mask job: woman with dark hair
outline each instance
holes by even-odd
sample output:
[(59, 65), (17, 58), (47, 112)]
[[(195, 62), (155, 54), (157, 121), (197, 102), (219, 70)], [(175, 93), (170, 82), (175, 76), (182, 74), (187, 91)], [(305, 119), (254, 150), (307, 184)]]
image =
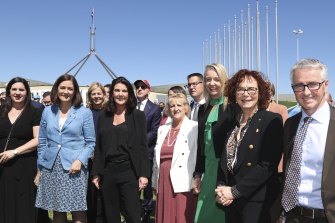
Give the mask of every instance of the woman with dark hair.
[(27, 81), (19, 76), (9, 81), (6, 87), (6, 99), (0, 109), (0, 200), (0, 223), (9, 223), (36, 222), (37, 210), (34, 206), (35, 198), (35, 191), (34, 178), (36, 174), (36, 162), (37, 158), (36, 147), (38, 143), (38, 134), (41, 115), (41, 111), (31, 106), (30, 89)]
[(218, 203), (226, 207), (226, 223), (267, 223), (271, 222), (270, 215), (270, 209), (279, 191), (279, 185), (277, 173), (277, 167), (280, 160), (283, 146), (282, 142), (283, 130), (282, 118), (279, 114), (270, 112), (266, 110), (271, 96), (269, 90), (269, 86), (263, 79), (261, 74), (257, 71), (252, 71), (243, 69), (237, 72), (228, 82), (224, 92), (228, 99), (228, 103), (238, 105), (240, 109), (234, 124), (234, 128), (228, 134), (220, 161), (216, 194)]
[(95, 143), (95, 134), (92, 113), (90, 110), (82, 105), (82, 100), (77, 81), (72, 75), (64, 74), (57, 79), (51, 90), (51, 98), (53, 105), (45, 108), (42, 115), (40, 132), (39, 133), (38, 158), (37, 164), (41, 174), (36, 199), (36, 207), (48, 210), (53, 210), (53, 223), (63, 223), (67, 221), (67, 217), (66, 212), (71, 212), (73, 221), (77, 223), (87, 223), (86, 214), (87, 207), (86, 198), (88, 174), (87, 168), (88, 160), (93, 154)]
[(121, 222), (120, 215), (120, 206), (123, 208), (125, 217), (127, 223), (140, 223), (140, 201), (138, 191), (144, 189), (147, 185), (150, 172), (149, 168), (148, 149), (146, 133), (146, 121), (144, 113), (136, 108), (137, 101), (131, 84), (125, 77), (118, 77), (112, 81), (109, 101), (106, 110), (101, 113), (99, 118), (97, 136), (97, 143), (94, 156), (92, 172), (93, 176), (93, 182), (99, 190), (101, 188), (106, 216), (106, 223), (116, 223)]

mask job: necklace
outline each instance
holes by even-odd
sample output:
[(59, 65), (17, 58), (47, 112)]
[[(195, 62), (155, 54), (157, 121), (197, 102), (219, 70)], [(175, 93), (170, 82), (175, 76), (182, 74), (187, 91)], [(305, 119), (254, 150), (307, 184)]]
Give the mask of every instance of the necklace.
[(176, 142), (177, 138), (177, 136), (179, 129), (173, 129), (174, 133), (173, 132), (172, 137), (173, 139), (171, 143), (171, 134), (172, 128), (170, 128), (168, 135), (167, 146), (170, 147)]

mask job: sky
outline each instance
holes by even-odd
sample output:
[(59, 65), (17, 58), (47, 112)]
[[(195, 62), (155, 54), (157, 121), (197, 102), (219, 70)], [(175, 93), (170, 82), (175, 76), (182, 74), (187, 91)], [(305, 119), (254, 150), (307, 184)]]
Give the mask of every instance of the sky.
[[(235, 14), (239, 23), (241, 9), (244, 10), (244, 19), (247, 19), (248, 2), (251, 8), (251, 16), (256, 17), (256, 0), (108, 0), (58, 0), (54, 1), (38, 0), (1, 0), (0, 5), (0, 42), (1, 46), (0, 61), (0, 81), (6, 82), (16, 76), (53, 83), (59, 76), (67, 71), (88, 54), (90, 49), (90, 28), (92, 24), (91, 13), (93, 7), (95, 12), (96, 42), (94, 51), (117, 76), (125, 76), (131, 83), (138, 79), (148, 79), (151, 86), (186, 83), (186, 75), (195, 72), (203, 73), (203, 62), (202, 57), (203, 43), (219, 29), (223, 32), (223, 27), (229, 20), (232, 26)], [(289, 74), (291, 66), (297, 61), (297, 38), (293, 33), (293, 29), (303, 29), (303, 34), (299, 35), (299, 49), (300, 58), (318, 58), (328, 66), (330, 85), (329, 91), (334, 95), (335, 83), (335, 49), (334, 45), (335, 35), (335, 17), (333, 0), (308, 1), (304, 0), (278, 0), (278, 93), (291, 93)], [(275, 0), (259, 0), (260, 15), (261, 71), (271, 80), (276, 83), (275, 56)], [(87, 85), (97, 80), (103, 84), (110, 83), (112, 79), (92, 55), (76, 77), (80, 85)], [(266, 74), (265, 49), (265, 8), (267, 4), (269, 8), (269, 61), (270, 73)], [(256, 49), (256, 31), (254, 31), (254, 47)], [(255, 51), (255, 62), (254, 69), (256, 69), (256, 50)], [(222, 62), (227, 66), (228, 62)]]

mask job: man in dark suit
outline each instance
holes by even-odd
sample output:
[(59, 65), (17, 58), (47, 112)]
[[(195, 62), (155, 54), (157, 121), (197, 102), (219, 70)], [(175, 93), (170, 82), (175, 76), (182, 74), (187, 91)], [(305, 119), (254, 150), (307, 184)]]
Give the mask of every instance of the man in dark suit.
[[(154, 148), (156, 143), (157, 137), (157, 133), (159, 125), (161, 118), (161, 112), (159, 106), (150, 101), (148, 98), (150, 91), (150, 83), (146, 80), (138, 80), (134, 82), (136, 89), (136, 94), (138, 102), (137, 109), (141, 110), (145, 113), (147, 126), (147, 138), (149, 155), (151, 175), (152, 175), (152, 171), (154, 152)], [(142, 204), (142, 208), (144, 211), (142, 218), (142, 222), (144, 223), (149, 221), (151, 213), (153, 209), (152, 200), (153, 195), (152, 191), (151, 180), (150, 178), (148, 184), (143, 193), (144, 198)]]
[(291, 78), (292, 86), (297, 102), (301, 105), (302, 111), (286, 121), (284, 131), (284, 168), (285, 178), (281, 203), (286, 213), (286, 223), (318, 222), (319, 223), (331, 223), (335, 222), (335, 178), (334, 170), (335, 164), (335, 109), (330, 106), (326, 102), (325, 95), (328, 90), (329, 83), (326, 65), (315, 59), (302, 59), (295, 64), (291, 70)]
[(204, 92), (203, 77), (203, 75), (199, 73), (192, 73), (187, 76), (187, 82), (188, 80), (187, 86), (189, 93), (192, 98), (193, 99), (191, 103), (190, 102), (191, 110), (190, 119), (196, 121), (198, 121), (198, 111), (200, 106), (206, 102), (205, 99), (203, 92)]

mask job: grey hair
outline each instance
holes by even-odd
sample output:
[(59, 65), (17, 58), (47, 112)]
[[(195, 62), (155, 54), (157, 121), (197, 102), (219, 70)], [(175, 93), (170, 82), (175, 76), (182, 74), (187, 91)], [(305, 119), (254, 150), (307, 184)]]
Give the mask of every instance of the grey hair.
[(293, 83), (293, 75), (296, 70), (300, 69), (304, 69), (308, 68), (313, 69), (320, 69), (321, 71), (321, 78), (324, 80), (328, 80), (328, 69), (326, 65), (320, 61), (316, 59), (315, 59), (305, 58), (307, 59), (302, 59), (297, 62), (293, 65), (291, 69), (290, 76), (291, 83)]

